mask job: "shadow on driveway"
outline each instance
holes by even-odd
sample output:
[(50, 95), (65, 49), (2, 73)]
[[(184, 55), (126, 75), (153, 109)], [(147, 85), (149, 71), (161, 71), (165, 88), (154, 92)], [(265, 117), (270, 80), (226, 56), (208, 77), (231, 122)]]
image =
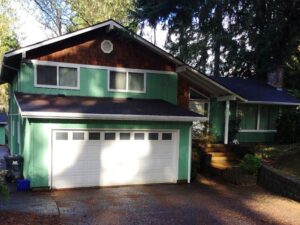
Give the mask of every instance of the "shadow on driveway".
[(196, 183), (183, 185), (155, 185), (89, 189), (25, 193), (12, 193), (11, 199), (7, 205), (0, 207), (1, 210), (16, 211), (34, 213), (45, 215), (58, 215), (63, 224), (162, 224), (166, 225), (170, 224), (174, 225), (179, 224), (185, 225), (202, 224), (300, 224), (300, 204), (288, 199), (270, 194), (257, 186), (245, 187), (237, 187), (211, 181), (203, 180), (201, 184)]

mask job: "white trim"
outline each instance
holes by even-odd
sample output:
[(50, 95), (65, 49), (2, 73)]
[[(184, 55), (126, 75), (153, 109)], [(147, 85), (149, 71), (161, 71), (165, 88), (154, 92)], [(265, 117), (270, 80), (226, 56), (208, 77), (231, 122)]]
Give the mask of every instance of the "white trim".
[(278, 131), (276, 130), (239, 130), (239, 132), (244, 133), (248, 133), (246, 132), (253, 133), (251, 132), (264, 133), (275, 133)]
[[(57, 89), (65, 89), (76, 90), (80, 90), (80, 67), (75, 65), (75, 64), (70, 65), (66, 65), (58, 63), (53, 64), (46, 61), (37, 61), (35, 60), (34, 64), (33, 62), (34, 68), (34, 87), (50, 88)], [(57, 84), (55, 85), (47, 85), (37, 84), (37, 67), (38, 65), (45, 66), (51, 66), (56, 67), (56, 76)], [(60, 67), (72, 68), (76, 69), (77, 73), (77, 87), (61, 86), (59, 86), (59, 68), (62, 68)]]
[[(110, 92), (117, 92), (134, 93), (146, 93), (146, 88), (147, 82), (146, 84), (147, 77), (145, 72), (133, 72), (128, 70), (126, 71), (119, 71), (118, 69), (112, 70), (114, 69), (110, 69), (108, 70), (107, 71), (107, 90)], [(120, 72), (125, 73), (126, 78), (125, 83), (126, 81), (126, 88), (125, 90), (121, 89), (111, 89), (110, 86), (110, 75), (111, 71), (114, 72)], [(130, 90), (129, 89), (129, 73), (138, 73), (143, 74), (143, 81), (144, 89), (142, 91)]]
[(189, 136), (188, 151), (188, 178), (187, 182), (190, 183), (191, 181), (191, 171), (192, 167), (191, 169), (192, 165), (191, 163), (192, 151), (192, 126), (190, 126), (189, 131)]
[(226, 100), (225, 113), (225, 122), (224, 137), (224, 144), (228, 144), (229, 128), (229, 124), (230, 108), (230, 101), (228, 100)]
[(261, 121), (260, 115), (261, 111), (261, 107), (262, 106), (258, 105), (257, 112), (257, 128), (255, 129), (260, 130), (260, 119)]
[[(116, 27), (124, 31), (129, 32), (127, 29), (118, 23), (112, 20), (108, 20), (108, 21), (86, 28), (67, 34), (48, 40), (19, 49), (5, 54), (5, 57), (9, 57), (17, 54), (44, 46), (76, 36), (80, 34), (86, 33), (109, 25), (109, 27)], [(134, 38), (149, 48), (155, 51), (159, 54), (178, 64), (183, 64), (183, 62), (182, 62), (163, 50), (134, 33), (131, 33)]]
[(247, 101), (242, 104), (256, 104), (271, 105), (287, 105), (296, 106), (300, 106), (300, 102), (298, 103), (282, 102), (276, 102), (260, 101)]
[(123, 67), (113, 67), (96, 65), (82, 64), (69, 63), (61, 62), (50, 61), (34, 60), (28, 60), (23, 63), (30, 63), (40, 65), (44, 65), (68, 67), (76, 67), (90, 69), (110, 70), (113, 70), (121, 72), (128, 72), (147, 73), (160, 74), (177, 75), (177, 73), (176, 72), (168, 71), (155, 70), (145, 69), (139, 69)]
[(72, 113), (50, 112), (28, 112), (24, 111), (26, 112), (21, 112), (21, 116), (27, 118), (38, 118), (59, 119), (96, 119), (103, 120), (107, 119), (116, 120), (123, 120), (144, 121), (173, 121), (188, 122), (200, 120), (201, 121), (206, 121), (208, 117), (200, 117), (178, 116), (167, 116), (145, 115), (135, 115), (113, 114), (98, 114)]
[(221, 96), (217, 98), (217, 101), (228, 101), (226, 100), (235, 101), (236, 100), (236, 96), (232, 95), (228, 95), (224, 96)]
[[(110, 54), (113, 50), (114, 49), (113, 44), (110, 40), (103, 40), (101, 43), (101, 49), (103, 53)], [(109, 44), (111, 48), (108, 50), (106, 50), (104, 46), (105, 46), (106, 42), (107, 43)]]

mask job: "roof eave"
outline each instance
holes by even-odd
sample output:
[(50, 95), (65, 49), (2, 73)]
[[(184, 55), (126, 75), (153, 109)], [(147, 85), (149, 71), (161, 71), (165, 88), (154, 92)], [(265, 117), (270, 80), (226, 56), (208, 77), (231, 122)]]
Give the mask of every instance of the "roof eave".
[(298, 102), (279, 102), (273, 101), (275, 102), (271, 101), (247, 101), (244, 103), (251, 104), (259, 104), (274, 105), (285, 105), (296, 106), (300, 106), (300, 102), (296, 103)]
[(49, 112), (30, 112), (22, 111), (21, 116), (25, 118), (40, 119), (85, 119), (90, 120), (88, 119), (109, 120), (119, 120), (142, 121), (168, 121), (173, 122), (177, 121), (182, 122), (203, 121), (207, 121), (207, 117), (182, 116), (176, 116), (154, 115), (136, 115), (114, 114), (103, 114), (71, 113)]

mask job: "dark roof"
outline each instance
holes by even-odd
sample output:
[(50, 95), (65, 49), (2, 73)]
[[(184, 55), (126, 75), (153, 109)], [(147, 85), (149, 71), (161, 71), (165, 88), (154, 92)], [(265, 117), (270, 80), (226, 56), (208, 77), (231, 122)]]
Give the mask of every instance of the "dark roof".
[(300, 104), (300, 101), (291, 95), (285, 90), (277, 90), (276, 88), (269, 85), (266, 82), (254, 79), (233, 78), (215, 77), (209, 77), (212, 79), (242, 97), (251, 102), (262, 102), (271, 103), (294, 104)]
[(7, 114), (5, 113), (0, 113), (0, 124), (7, 124)]
[(19, 105), (21, 109), (21, 114), (27, 112), (36, 112), (67, 113), (74, 113), (100, 115), (125, 115), (130, 116), (134, 115), (143, 116), (157, 116), (180, 117), (201, 117), (200, 115), (163, 100), (153, 99), (122, 99), (108, 98), (86, 97), (72, 96), (50, 95), (29, 94), (19, 93), (15, 93)]

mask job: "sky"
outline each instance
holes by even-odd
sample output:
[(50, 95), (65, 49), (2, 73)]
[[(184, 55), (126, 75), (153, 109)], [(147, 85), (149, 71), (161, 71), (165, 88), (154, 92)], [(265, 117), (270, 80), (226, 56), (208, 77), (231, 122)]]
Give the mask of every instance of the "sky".
[[(16, 9), (17, 16), (19, 20), (19, 22), (17, 28), (17, 33), (20, 38), (20, 43), (22, 47), (42, 41), (47, 39), (51, 37), (47, 33), (47, 32), (43, 27), (36, 19), (35, 15), (33, 15), (27, 11), (27, 10), (22, 7), (19, 1), (15, 1), (12, 6)], [(162, 30), (159, 26), (157, 32), (157, 46), (163, 48), (166, 38), (167, 31)], [(150, 27), (146, 27), (143, 32), (144, 32), (144, 38), (151, 42), (153, 42), (153, 32)]]

